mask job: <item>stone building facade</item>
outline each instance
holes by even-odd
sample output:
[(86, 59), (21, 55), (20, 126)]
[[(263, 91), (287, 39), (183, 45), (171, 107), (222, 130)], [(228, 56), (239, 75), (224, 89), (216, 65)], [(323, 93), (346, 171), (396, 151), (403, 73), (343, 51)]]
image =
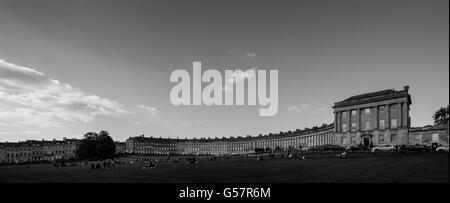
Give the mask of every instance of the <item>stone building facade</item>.
[(135, 137), (132, 137), (126, 140), (126, 146), (127, 148), (126, 153), (149, 154), (165, 155), (174, 154), (178, 154), (177, 147), (176, 145), (177, 141), (176, 139), (160, 138), (146, 137), (143, 135)]
[(23, 142), (8, 142), (0, 143), (0, 164), (10, 164), (29, 163), (45, 161), (52, 161), (60, 159), (68, 159), (76, 157), (76, 150), (81, 140), (73, 139), (65, 139), (63, 140), (41, 141), (31, 140)]
[(417, 145), (436, 146), (434, 147), (443, 146), (448, 146), (449, 144), (449, 135), (448, 124), (446, 125), (427, 126), (423, 127), (411, 128), (409, 132), (409, 144), (414, 145), (419, 144)]
[(300, 130), (292, 132), (282, 132), (275, 134), (241, 137), (205, 139), (176, 139), (162, 138), (144, 137), (143, 135), (129, 138), (126, 142), (127, 148), (127, 153), (148, 154), (179, 154), (214, 155), (243, 154), (254, 153), (256, 148), (269, 149), (273, 150), (277, 149), (281, 150), (285, 150), (289, 148), (306, 149), (316, 146), (330, 145), (334, 143), (333, 132), (333, 125), (325, 125), (319, 128)]
[(125, 142), (115, 142), (116, 150), (116, 154), (123, 154), (127, 152), (127, 146)]
[(333, 106), (335, 119), (334, 125), (337, 144), (344, 146), (352, 145), (377, 146), (389, 144), (400, 145), (405, 144), (409, 144), (408, 134), (410, 126), (410, 119), (409, 112), (411, 103), (411, 99), (408, 91), (409, 87), (405, 86), (403, 90), (398, 91), (391, 89), (354, 96), (342, 101), (338, 102)]

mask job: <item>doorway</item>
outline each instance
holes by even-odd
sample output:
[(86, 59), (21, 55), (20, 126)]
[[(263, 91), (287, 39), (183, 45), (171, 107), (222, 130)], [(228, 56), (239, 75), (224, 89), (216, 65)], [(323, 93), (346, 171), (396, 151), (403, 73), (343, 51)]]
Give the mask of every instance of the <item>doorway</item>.
[(368, 137), (364, 137), (366, 138), (363, 138), (363, 146), (368, 147), (370, 146), (370, 139)]

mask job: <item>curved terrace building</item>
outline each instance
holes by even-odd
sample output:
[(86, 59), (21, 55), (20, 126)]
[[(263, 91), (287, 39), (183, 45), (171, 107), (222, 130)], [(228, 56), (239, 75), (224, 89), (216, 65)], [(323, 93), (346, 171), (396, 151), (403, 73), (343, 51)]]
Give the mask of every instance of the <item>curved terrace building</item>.
[(421, 144), (426, 145), (448, 145), (448, 127), (438, 126), (430, 130), (410, 128), (410, 118), (409, 113), (411, 102), (411, 98), (408, 91), (409, 87), (405, 86), (403, 90), (389, 89), (350, 97), (334, 104), (334, 123), (310, 129), (299, 130), (266, 135), (223, 138), (180, 139), (158, 138), (140, 136), (129, 138), (126, 142), (126, 152), (142, 154), (208, 154), (212, 155), (229, 154), (241, 154), (254, 153), (256, 148), (268, 149), (279, 149), (298, 148), (307, 149), (314, 146), (333, 145), (347, 146), (352, 145), (379, 146), (388, 144), (399, 145)]
[(272, 149), (307, 148), (315, 146), (328, 145), (335, 143), (334, 142), (333, 134), (334, 128), (332, 124), (316, 128), (285, 132), (281, 132), (278, 134), (260, 135), (255, 137), (251, 136), (243, 137), (238, 137), (206, 139), (179, 139), (157, 138), (140, 136), (130, 138), (126, 141), (127, 149), (127, 153), (150, 154), (189, 154), (210, 155), (233, 154), (246, 154), (255, 152), (255, 149), (260, 148), (264, 149), (268, 148)]

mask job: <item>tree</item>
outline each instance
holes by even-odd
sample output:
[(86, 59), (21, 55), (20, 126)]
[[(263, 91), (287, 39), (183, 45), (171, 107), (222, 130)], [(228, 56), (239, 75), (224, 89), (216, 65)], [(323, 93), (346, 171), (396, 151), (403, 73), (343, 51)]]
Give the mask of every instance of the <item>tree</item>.
[(76, 152), (78, 159), (104, 159), (111, 158), (115, 155), (116, 148), (115, 144), (112, 138), (110, 137), (108, 132), (103, 130), (99, 133), (93, 132), (89, 132), (85, 134), (83, 139), (81, 143)]
[(95, 151), (96, 156), (102, 159), (112, 158), (114, 155), (116, 151), (116, 147), (114, 142), (112, 138), (110, 137), (108, 132), (103, 130), (98, 134), (97, 139)]
[(447, 108), (443, 107), (442, 107), (434, 113), (433, 117), (434, 121), (434, 124), (437, 125), (448, 124), (449, 120), (449, 106), (445, 107)]

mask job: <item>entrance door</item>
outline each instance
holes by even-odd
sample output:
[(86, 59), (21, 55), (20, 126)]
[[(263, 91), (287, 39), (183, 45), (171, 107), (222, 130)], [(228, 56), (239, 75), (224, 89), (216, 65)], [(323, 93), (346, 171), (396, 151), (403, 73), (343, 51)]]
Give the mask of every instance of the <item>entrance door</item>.
[(363, 138), (363, 144), (365, 147), (369, 147), (370, 143), (370, 142), (369, 138)]

